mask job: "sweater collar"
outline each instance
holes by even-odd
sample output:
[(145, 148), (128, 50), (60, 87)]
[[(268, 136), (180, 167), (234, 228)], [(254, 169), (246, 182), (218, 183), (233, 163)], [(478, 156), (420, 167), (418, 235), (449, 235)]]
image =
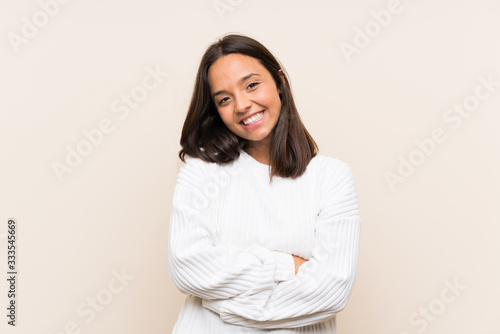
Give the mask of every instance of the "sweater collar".
[(240, 154), (240, 155), (247, 164), (253, 169), (261, 173), (269, 175), (269, 170), (270, 166), (266, 164), (264, 164), (258, 161), (250, 155), (245, 151), (241, 149)]

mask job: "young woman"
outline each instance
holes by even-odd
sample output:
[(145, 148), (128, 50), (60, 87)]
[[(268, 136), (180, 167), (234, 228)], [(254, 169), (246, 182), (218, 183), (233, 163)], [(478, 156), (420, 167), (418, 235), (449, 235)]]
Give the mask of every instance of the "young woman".
[(173, 197), (169, 239), (169, 274), (176, 286), (187, 296), (173, 332), (185, 334), (258, 333), (296, 333), (336, 333), (335, 315), (345, 307), (357, 276), (360, 223), (357, 198), (352, 174), (348, 165), (340, 160), (318, 154), (318, 147), (302, 123), (295, 105), (286, 72), (272, 54), (258, 41), (242, 35), (231, 34), (223, 37), (206, 50), (198, 70), (191, 102), (182, 131), (179, 156), (182, 161)]

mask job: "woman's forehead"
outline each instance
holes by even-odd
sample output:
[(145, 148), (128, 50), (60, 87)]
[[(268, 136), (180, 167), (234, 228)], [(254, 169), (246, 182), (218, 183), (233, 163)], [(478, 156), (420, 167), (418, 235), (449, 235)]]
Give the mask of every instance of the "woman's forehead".
[(231, 78), (234, 80), (238, 80), (242, 78), (251, 72), (256, 73), (262, 76), (265, 75), (266, 70), (257, 59), (249, 56), (238, 54), (229, 54), (220, 58), (209, 68), (208, 72), (209, 80), (211, 76), (213, 79), (218, 78)]

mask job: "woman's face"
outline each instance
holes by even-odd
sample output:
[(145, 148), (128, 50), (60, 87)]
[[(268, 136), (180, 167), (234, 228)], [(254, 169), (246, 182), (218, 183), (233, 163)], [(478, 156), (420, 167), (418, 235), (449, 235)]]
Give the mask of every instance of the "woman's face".
[(271, 75), (261, 63), (255, 58), (240, 54), (229, 54), (218, 59), (208, 70), (208, 78), (212, 99), (223, 122), (234, 134), (250, 141), (249, 146), (259, 144), (269, 145), (270, 134), (277, 122), (280, 114), (281, 106), (280, 93)]

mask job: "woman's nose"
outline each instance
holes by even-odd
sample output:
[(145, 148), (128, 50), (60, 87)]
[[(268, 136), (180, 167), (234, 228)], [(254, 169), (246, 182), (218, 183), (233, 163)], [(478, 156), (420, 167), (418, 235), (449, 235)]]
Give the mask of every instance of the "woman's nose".
[(235, 99), (235, 111), (238, 112), (244, 112), (248, 109), (250, 108), (252, 102), (251, 101), (245, 94), (239, 94), (239, 95), (234, 97)]

